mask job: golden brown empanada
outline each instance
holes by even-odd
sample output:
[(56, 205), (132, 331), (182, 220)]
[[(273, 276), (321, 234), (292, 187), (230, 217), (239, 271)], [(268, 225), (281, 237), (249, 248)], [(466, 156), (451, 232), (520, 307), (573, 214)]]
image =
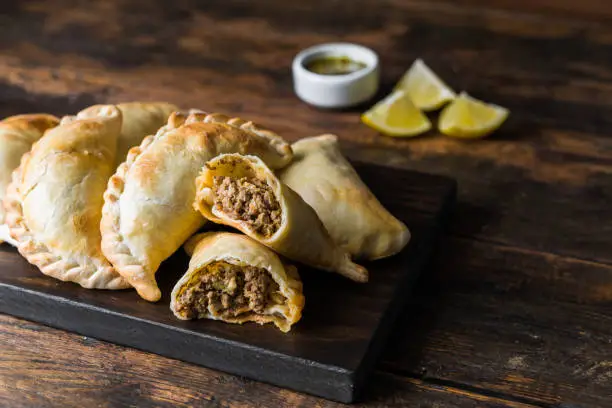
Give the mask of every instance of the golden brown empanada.
[(15, 171), (5, 199), (6, 219), (11, 235), (17, 242), (18, 251), (31, 263), (36, 265), (45, 274), (61, 280), (75, 282), (86, 288), (111, 289), (130, 287), (113, 268), (101, 252), (101, 237), (99, 229), (105, 187), (113, 171), (117, 141), (121, 128), (121, 112), (112, 104), (99, 109), (96, 113), (86, 112), (65, 120), (58, 126), (47, 131), (44, 137), (34, 144), (31, 151), (23, 156), (20, 166)]
[(279, 173), (280, 180), (299, 194), (316, 212), (335, 242), (347, 250), (354, 259), (374, 260), (390, 256), (402, 250), (410, 239), (410, 232), (406, 226), (387, 211), (363, 182), (349, 162), (344, 158), (339, 148), (336, 136), (328, 134), (300, 140), (292, 145), (294, 152), (294, 161)]
[(195, 179), (200, 169), (207, 161), (221, 153), (236, 152), (257, 154), (272, 167), (278, 169), (288, 164), (292, 157), (290, 145), (277, 137), (273, 138), (240, 126), (231, 126), (229, 117), (226, 122), (206, 123), (206, 117), (196, 120), (177, 113), (169, 118), (168, 123), (154, 136), (145, 138), (140, 147), (131, 149), (126, 162), (119, 166), (115, 175), (110, 179), (106, 193), (101, 226), (104, 253), (117, 269), (136, 289), (141, 297), (150, 301), (158, 301), (161, 295), (155, 279), (155, 273), (161, 263), (173, 253), (204, 224), (205, 220), (191, 207), (195, 197)]
[(194, 205), (208, 220), (237, 228), (252, 238), (290, 259), (325, 270), (336, 272), (355, 281), (364, 282), (368, 281), (368, 274), (366, 269), (352, 262), (347, 252), (334, 243), (313, 209), (292, 190), (280, 182), (270, 169), (258, 157), (236, 154), (225, 154), (208, 161), (196, 181), (196, 198)]
[(182, 320), (206, 318), (241, 324), (245, 322), (274, 323), (282, 332), (288, 332), (293, 324), (300, 320), (304, 302), (301, 281), (295, 267), (283, 264), (275, 253), (261, 244), (244, 235), (225, 232), (211, 232), (197, 235), (190, 239), (184, 248), (192, 257), (187, 271), (177, 283), (172, 291), (170, 308), (177, 317)]
[(12, 173), (19, 165), (22, 156), (30, 150), (33, 143), (42, 137), (46, 130), (56, 126), (59, 122), (58, 118), (52, 115), (46, 114), (26, 114), (9, 117), (0, 122), (0, 244), (4, 241), (16, 246), (16, 242), (11, 238), (7, 227), (4, 220), (5, 216), (4, 210), (1, 204), (5, 196), (7, 187), (11, 181)]
[[(122, 113), (122, 124), (121, 133), (118, 139), (117, 150), (115, 162), (116, 166), (125, 161), (129, 149), (139, 145), (146, 136), (155, 134), (160, 127), (165, 125), (171, 113), (179, 110), (178, 106), (164, 102), (129, 102), (127, 103), (121, 103), (116, 105)], [(94, 114), (105, 105), (93, 105), (81, 112), (85, 115), (96, 115)]]

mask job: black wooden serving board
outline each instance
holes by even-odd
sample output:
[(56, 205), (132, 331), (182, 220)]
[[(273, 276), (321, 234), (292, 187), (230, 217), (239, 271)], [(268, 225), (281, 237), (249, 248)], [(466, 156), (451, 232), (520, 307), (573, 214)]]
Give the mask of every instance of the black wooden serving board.
[(447, 178), (385, 167), (355, 163), (360, 175), (389, 210), (408, 225), (412, 233), (412, 241), (399, 255), (383, 260), (364, 264), (370, 271), (370, 283), (358, 284), (332, 274), (300, 267), (306, 299), (303, 317), (287, 335), (270, 326), (260, 326), (255, 324), (233, 325), (207, 320), (183, 322), (176, 319), (169, 309), (169, 294), (173, 285), (185, 270), (188, 260), (181, 249), (163, 265), (157, 276), (163, 296), (160, 302), (152, 304), (140, 299), (134, 291), (107, 291), (85, 290), (74, 284), (61, 282), (45, 276), (19, 256), (16, 250), (5, 244), (0, 246), (0, 311), (9, 314), (100, 339), (132, 347), (342, 402), (352, 402), (357, 398), (393, 326), (394, 321), (409, 295), (411, 287), (431, 256), (436, 237), (453, 204), (456, 190), (455, 182)]

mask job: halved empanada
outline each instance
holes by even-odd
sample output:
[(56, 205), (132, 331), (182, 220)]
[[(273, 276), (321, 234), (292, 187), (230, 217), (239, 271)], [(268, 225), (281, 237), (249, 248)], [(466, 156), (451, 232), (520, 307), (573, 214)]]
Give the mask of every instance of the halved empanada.
[(316, 212), (335, 242), (347, 250), (354, 258), (373, 260), (390, 256), (402, 250), (410, 239), (410, 232), (406, 226), (387, 211), (363, 182), (349, 162), (341, 154), (336, 135), (323, 135), (300, 140), (292, 145), (294, 152), (294, 161), (279, 173), (279, 179), (299, 194)]
[(368, 274), (366, 269), (352, 262), (347, 252), (334, 243), (314, 210), (291, 189), (279, 181), (273, 173), (258, 157), (235, 154), (225, 154), (208, 161), (196, 181), (197, 192), (194, 206), (210, 221), (231, 226), (238, 229), (251, 237), (290, 259), (325, 270), (336, 272), (355, 281), (364, 282), (368, 281)]
[(121, 127), (121, 113), (114, 105), (107, 105), (97, 111), (95, 115), (87, 113), (68, 119), (58, 126), (47, 131), (44, 137), (34, 144), (31, 151), (23, 156), (20, 166), (15, 171), (5, 199), (6, 219), (12, 237), (16, 240), (19, 252), (31, 263), (36, 265), (45, 274), (61, 280), (75, 282), (86, 288), (111, 289), (130, 287), (114, 269), (101, 252), (101, 237), (99, 229), (105, 187), (114, 168), (117, 141)]
[(11, 238), (7, 227), (4, 220), (5, 214), (3, 207), (1, 204), (5, 196), (7, 187), (11, 180), (12, 173), (19, 165), (22, 156), (30, 150), (34, 142), (41, 138), (46, 130), (56, 126), (59, 122), (59, 119), (52, 115), (46, 114), (26, 114), (9, 117), (0, 122), (0, 244), (4, 241), (12, 245), (16, 245), (15, 241)]
[[(121, 132), (117, 144), (117, 150), (115, 162), (116, 166), (125, 161), (129, 149), (139, 145), (146, 136), (155, 134), (160, 127), (165, 125), (171, 113), (179, 110), (178, 106), (164, 102), (129, 102), (127, 103), (121, 103), (116, 105), (122, 113), (123, 118)], [(82, 111), (81, 115), (94, 115), (106, 105), (93, 105)]]
[(241, 324), (250, 321), (262, 324), (273, 322), (282, 332), (288, 332), (293, 324), (300, 319), (304, 303), (301, 281), (295, 267), (283, 264), (273, 251), (244, 235), (225, 232), (212, 232), (197, 235), (190, 239), (184, 248), (192, 256), (188, 270), (175, 286), (172, 292), (170, 308), (177, 317), (184, 320), (206, 318)]
[(110, 179), (106, 193), (101, 226), (103, 240), (102, 247), (105, 255), (138, 292), (140, 296), (149, 301), (158, 301), (161, 295), (155, 279), (155, 274), (160, 264), (174, 252), (206, 222), (192, 206), (195, 196), (195, 179), (200, 169), (207, 161), (221, 153), (238, 152), (258, 155), (273, 168), (281, 168), (290, 162), (292, 154), (289, 144), (277, 138), (273, 138), (225, 123), (205, 123), (205, 120), (174, 124), (181, 115), (177, 113), (170, 116), (168, 123), (154, 137), (147, 137), (139, 147), (131, 149), (126, 162), (119, 166), (115, 175)]

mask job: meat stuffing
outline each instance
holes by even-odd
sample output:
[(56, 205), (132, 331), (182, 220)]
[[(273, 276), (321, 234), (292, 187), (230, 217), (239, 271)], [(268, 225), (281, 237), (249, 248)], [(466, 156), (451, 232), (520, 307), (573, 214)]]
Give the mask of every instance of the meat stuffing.
[(222, 176), (214, 176), (215, 206), (234, 219), (245, 221), (256, 232), (264, 237), (268, 237), (274, 234), (280, 226), (281, 220), (281, 211), (280, 206), (272, 190), (266, 183), (255, 178), (247, 178), (245, 177), (238, 179)]
[(265, 269), (249, 266), (236, 266), (223, 261), (216, 261), (206, 266), (198, 281), (194, 282), (188, 286), (178, 298), (178, 311), (185, 314), (190, 319), (197, 318), (208, 313), (210, 308), (214, 313), (225, 318), (232, 318), (248, 312), (262, 313), (271, 301), (271, 294), (279, 290), (278, 284), (273, 281)]

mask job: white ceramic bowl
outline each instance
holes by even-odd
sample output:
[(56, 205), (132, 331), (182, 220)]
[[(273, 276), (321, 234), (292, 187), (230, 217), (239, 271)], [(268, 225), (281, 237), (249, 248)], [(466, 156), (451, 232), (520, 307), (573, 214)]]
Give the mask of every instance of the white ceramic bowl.
[[(294, 58), (292, 66), (294, 89), (299, 98), (312, 105), (324, 108), (341, 108), (348, 107), (362, 103), (370, 99), (377, 91), (379, 84), (379, 60), (377, 54), (370, 49), (360, 45), (349, 43), (328, 43), (311, 47), (302, 51)], [(365, 64), (364, 68), (347, 74), (339, 75), (326, 75), (310, 72), (305, 65), (313, 60), (326, 57), (347, 57), (352, 60)]]

